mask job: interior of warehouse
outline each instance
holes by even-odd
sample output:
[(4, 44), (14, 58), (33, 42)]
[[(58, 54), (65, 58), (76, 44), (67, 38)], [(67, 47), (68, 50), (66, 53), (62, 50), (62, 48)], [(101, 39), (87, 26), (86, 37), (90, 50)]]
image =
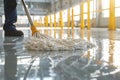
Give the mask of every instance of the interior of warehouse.
[[(120, 46), (120, 12), (119, 14), (120, 8), (120, 0), (23, 0), (28, 10), (29, 16), (26, 12), (22, 0), (17, 0), (17, 5), (16, 9), (17, 13), (17, 20), (14, 24), (18, 30), (21, 30), (25, 35), (21, 37), (15, 36), (6, 37), (3, 27), (5, 23), (5, 13), (4, 0), (0, 0), (0, 80), (120, 80), (120, 67), (119, 63), (120, 59), (120, 52), (119, 54)], [(35, 33), (39, 32), (39, 35), (37, 34), (34, 35), (34, 31)], [(34, 26), (35, 30), (32, 29)], [(29, 18), (30, 15), (30, 20)]]

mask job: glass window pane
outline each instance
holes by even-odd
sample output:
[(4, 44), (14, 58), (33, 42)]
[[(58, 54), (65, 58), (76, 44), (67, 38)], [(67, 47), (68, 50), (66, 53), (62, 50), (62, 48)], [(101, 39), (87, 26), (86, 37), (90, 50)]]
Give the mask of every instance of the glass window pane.
[(120, 0), (115, 0), (115, 7), (119, 7), (120, 5)]
[(80, 5), (76, 5), (74, 8), (74, 15), (80, 14)]
[(74, 16), (74, 19), (75, 21), (79, 21), (80, 17), (78, 16)]
[(84, 3), (84, 12), (87, 12), (88, 11), (88, 7), (87, 3)]
[(115, 11), (115, 15), (116, 17), (120, 16), (120, 8), (116, 8)]
[(84, 14), (84, 19), (87, 19), (87, 14)]
[(102, 9), (106, 9), (110, 7), (109, 6), (110, 0), (102, 0)]
[(101, 13), (103, 13), (103, 17), (109, 17), (109, 10), (105, 10)]
[(51, 15), (52, 23), (54, 22), (54, 14)]
[(96, 11), (96, 0), (92, 0), (94, 1), (90, 1), (90, 12)]
[(67, 10), (64, 10), (63, 13), (63, 22), (67, 22)]

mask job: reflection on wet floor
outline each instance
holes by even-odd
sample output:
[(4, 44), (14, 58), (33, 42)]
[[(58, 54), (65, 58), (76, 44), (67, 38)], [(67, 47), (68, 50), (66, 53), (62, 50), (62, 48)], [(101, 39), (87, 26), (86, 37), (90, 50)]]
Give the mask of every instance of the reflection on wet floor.
[[(29, 31), (25, 30), (24, 31), (26, 35), (23, 38), (19, 37), (9, 37), (3, 38), (3, 33), (0, 29), (0, 36), (2, 36), (0, 39), (0, 80), (120, 80), (120, 63), (119, 65), (120, 57), (120, 52), (119, 54), (120, 46), (120, 38), (119, 36), (120, 32), (119, 30), (115, 31), (110, 31), (103, 29), (94, 29), (92, 30), (80, 30), (82, 31), (75, 30), (74, 38), (78, 38), (79, 37), (95, 44), (96, 46), (97, 47), (87, 50), (65, 51), (29, 51), (24, 48), (24, 41), (30, 37), (30, 35)], [(56, 31), (56, 38), (60, 38), (59, 35)], [(67, 38), (67, 34), (65, 34), (63, 38)], [(54, 37), (54, 33), (52, 32), (51, 32), (53, 37)], [(64, 31), (64, 33), (67, 33), (67, 31)]]

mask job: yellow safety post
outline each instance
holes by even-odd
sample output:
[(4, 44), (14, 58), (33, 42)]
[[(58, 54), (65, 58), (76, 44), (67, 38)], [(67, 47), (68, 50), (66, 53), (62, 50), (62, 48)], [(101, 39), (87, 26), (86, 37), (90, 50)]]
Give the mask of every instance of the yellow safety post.
[(68, 9), (68, 14), (67, 12), (68, 16), (67, 14), (68, 20), (68, 37), (70, 37), (70, 9)]
[(46, 26), (46, 17), (44, 17), (44, 26)]
[(46, 27), (48, 27), (48, 16), (46, 16)]
[(46, 27), (45, 30), (45, 34), (48, 34), (48, 29), (47, 31), (48, 23), (48, 16), (45, 16), (44, 20), (45, 26)]
[(109, 30), (116, 30), (116, 27), (115, 22), (116, 24), (115, 17), (115, 0), (110, 0), (110, 6), (109, 15), (110, 13), (109, 22)]
[(84, 22), (84, 4), (85, 3), (81, 2), (81, 21), (80, 19), (81, 23), (81, 26), (80, 24), (81, 29), (83, 29), (85, 25)]
[(56, 14), (54, 12), (54, 38), (56, 38)]
[(52, 27), (52, 18), (50, 14), (50, 27)]
[(74, 9), (72, 7), (72, 37), (74, 40)]
[(87, 17), (88, 15), (87, 24), (87, 28), (90, 29), (91, 28), (90, 15), (90, 0), (88, 0), (87, 5), (88, 3), (88, 8)]
[(48, 16), (46, 16), (46, 34), (48, 34)]
[(51, 36), (51, 32), (52, 24), (52, 19), (50, 14), (50, 34)]
[(60, 10), (60, 17), (59, 26), (61, 27), (60, 34), (60, 38), (62, 38), (63, 34), (63, 18), (62, 14), (63, 12), (64, 11)]
[[(44, 18), (44, 26), (46, 27), (46, 15)], [(46, 34), (46, 29), (44, 30), (44, 34)]]

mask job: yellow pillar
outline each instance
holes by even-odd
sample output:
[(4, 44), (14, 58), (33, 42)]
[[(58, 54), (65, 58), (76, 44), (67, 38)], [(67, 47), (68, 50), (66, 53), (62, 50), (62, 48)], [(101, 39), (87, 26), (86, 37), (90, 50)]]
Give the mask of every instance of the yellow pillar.
[(74, 40), (74, 9), (72, 7), (72, 37)]
[(60, 38), (62, 38), (63, 34), (63, 20), (62, 13), (62, 9), (60, 12), (60, 19), (59, 24), (61, 28), (60, 33)]
[(50, 14), (50, 27), (52, 27), (52, 18)]
[[(44, 27), (46, 27), (46, 15), (44, 18)], [(44, 30), (44, 34), (46, 34), (46, 30)]]
[[(50, 28), (53, 28), (52, 27), (52, 19), (50, 14)], [(51, 29), (50, 30), (50, 36), (51, 34)]]
[(85, 3), (81, 2), (81, 21), (80, 19), (81, 23), (81, 26), (80, 24), (81, 29), (83, 29), (85, 24), (84, 23), (84, 4)]
[(68, 14), (67, 12), (68, 16), (67, 14), (68, 20), (68, 37), (70, 37), (70, 9), (68, 9)]
[(56, 14), (54, 14), (54, 38), (56, 38)]
[(48, 29), (47, 31), (48, 23), (48, 16), (45, 16), (44, 19), (44, 24), (46, 28), (44, 32), (46, 33), (44, 34), (48, 34)]
[(44, 21), (44, 23), (43, 23), (45, 27), (45, 15), (43, 19)]
[(48, 27), (48, 16), (46, 16), (46, 27)]
[(116, 30), (116, 28), (115, 21), (116, 23), (115, 18), (115, 0), (110, 0), (110, 6), (109, 15), (110, 13), (109, 22), (109, 30)]
[(46, 33), (48, 36), (48, 16), (46, 16)]
[(90, 16), (90, 0), (88, 0), (87, 4), (88, 2), (88, 9), (87, 16), (88, 14), (87, 25), (88, 29), (92, 28), (91, 27)]

